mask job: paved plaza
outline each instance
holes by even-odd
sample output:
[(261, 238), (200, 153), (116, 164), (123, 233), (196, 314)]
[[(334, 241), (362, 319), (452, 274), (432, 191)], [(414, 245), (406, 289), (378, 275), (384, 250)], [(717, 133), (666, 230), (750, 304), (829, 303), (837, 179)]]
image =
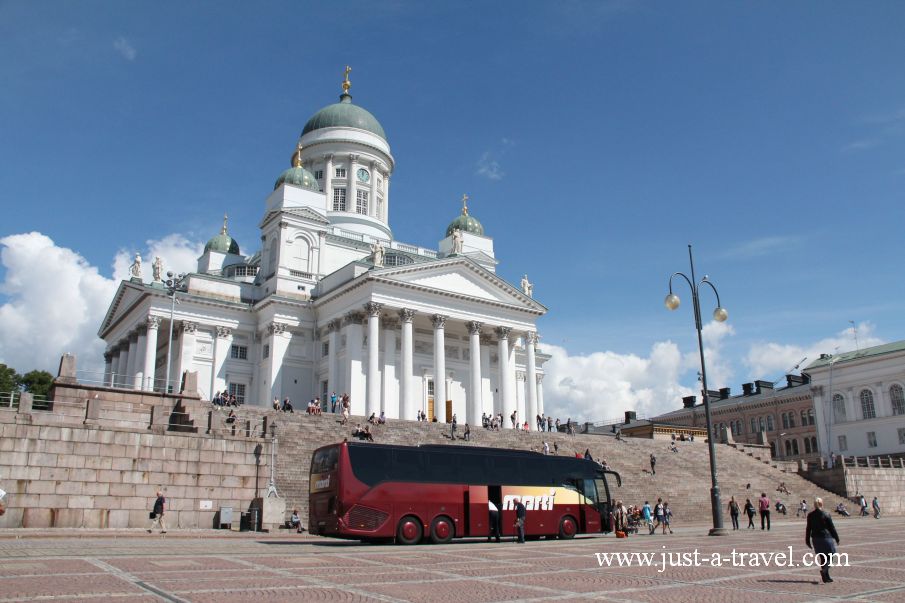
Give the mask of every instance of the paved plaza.
[[(488, 544), (482, 541), (464, 541), (442, 546), (369, 545), (283, 533), (274, 535), (204, 531), (172, 532), (164, 536), (131, 530), (100, 532), (11, 530), (0, 532), (0, 602), (49, 600), (145, 602), (342, 601), (428, 602), (439, 601), (661, 601), (678, 602), (735, 601), (905, 601), (905, 518), (845, 519), (836, 522), (850, 566), (833, 569), (834, 584), (820, 584), (817, 569), (802, 567), (804, 520), (777, 520), (770, 532), (743, 530), (723, 538), (706, 537), (706, 525), (678, 526), (673, 535), (641, 535), (619, 540), (611, 536), (588, 536), (569, 541)], [(615, 559), (610, 568), (598, 553), (653, 553), (653, 567), (619, 566)], [(794, 567), (787, 566), (790, 560), (780, 558), (781, 568), (749, 553), (787, 553), (791, 545)], [(667, 565), (664, 569), (662, 552), (670, 552)]]

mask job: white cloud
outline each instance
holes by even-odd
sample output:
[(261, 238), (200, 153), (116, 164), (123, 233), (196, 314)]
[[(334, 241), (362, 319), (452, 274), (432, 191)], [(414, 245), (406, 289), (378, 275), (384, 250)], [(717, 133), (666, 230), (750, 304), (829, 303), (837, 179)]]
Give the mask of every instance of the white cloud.
[(744, 360), (749, 369), (749, 379), (759, 379), (780, 376), (800, 362), (804, 357), (808, 360), (799, 366), (803, 368), (820, 357), (821, 353), (835, 354), (853, 350), (857, 347), (863, 348), (881, 345), (885, 341), (874, 334), (875, 326), (868, 322), (862, 322), (857, 327), (857, 345), (852, 327), (840, 331), (833, 337), (826, 338), (805, 346), (765, 342), (753, 344)]
[(123, 36), (120, 36), (114, 40), (113, 47), (122, 57), (129, 61), (134, 61), (137, 55), (137, 51), (133, 45)]
[(729, 248), (719, 256), (726, 259), (750, 259), (764, 256), (784, 251), (799, 244), (801, 240), (797, 237), (783, 236), (767, 236), (742, 242)]
[(854, 141), (843, 146), (841, 152), (848, 153), (867, 150), (875, 147), (879, 145), (881, 141), (875, 138), (868, 139), (862, 139)]
[[(121, 278), (125, 277), (134, 252), (119, 251), (113, 261), (114, 278), (108, 278), (75, 251), (57, 245), (47, 236), (37, 232), (0, 237), (0, 261), (5, 269), (5, 279), (0, 285), (0, 292), (8, 298), (0, 307), (0, 361), (22, 372), (34, 369), (45, 369), (55, 374), (61, 353), (69, 352), (77, 355), (79, 371), (102, 372), (105, 343), (95, 335)], [(143, 254), (146, 282), (151, 278), (150, 258), (159, 255), (167, 269), (178, 271), (194, 270), (202, 246), (178, 234), (171, 234), (159, 240), (148, 240)]]
[(490, 151), (485, 151), (477, 163), (477, 169), (476, 174), (487, 178), (494, 181), (501, 180), (505, 175), (499, 163)]
[[(569, 418), (580, 421), (600, 421), (621, 418), (625, 410), (635, 410), (641, 416), (655, 416), (678, 408), (682, 397), (698, 393), (699, 387), (691, 388), (682, 385), (679, 379), (690, 371), (697, 373), (701, 364), (697, 349), (684, 353), (672, 341), (656, 342), (647, 357), (608, 351), (572, 356), (562, 347), (542, 343), (539, 348), (552, 358), (543, 366), (546, 376), (543, 383), (545, 412), (564, 421)], [(703, 333), (710, 388), (716, 383), (728, 382), (732, 375), (729, 365), (721, 356), (722, 339), (733, 334), (732, 328), (724, 323), (711, 322), (704, 327)]]

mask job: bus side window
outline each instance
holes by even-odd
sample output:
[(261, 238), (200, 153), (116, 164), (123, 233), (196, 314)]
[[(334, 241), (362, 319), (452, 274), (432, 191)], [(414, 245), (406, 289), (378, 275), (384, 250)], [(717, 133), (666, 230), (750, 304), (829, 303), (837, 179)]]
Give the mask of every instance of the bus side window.
[(595, 486), (594, 480), (588, 479), (584, 479), (583, 482), (584, 495), (590, 502), (596, 506), (597, 502), (598, 502), (596, 484)]

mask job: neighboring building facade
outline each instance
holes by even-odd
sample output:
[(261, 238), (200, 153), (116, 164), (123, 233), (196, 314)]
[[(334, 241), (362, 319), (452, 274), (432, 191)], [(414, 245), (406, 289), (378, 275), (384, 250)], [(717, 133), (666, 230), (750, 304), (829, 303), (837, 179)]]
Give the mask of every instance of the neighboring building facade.
[[(786, 375), (786, 387), (775, 389), (773, 383), (768, 381), (757, 381), (743, 384), (743, 394), (732, 397), (730, 387), (710, 392), (711, 418), (715, 437), (719, 437), (722, 427), (726, 428), (735, 441), (742, 443), (770, 445), (772, 457), (787, 460), (816, 460), (819, 456), (819, 445), (813, 401), (807, 376)], [(696, 404), (696, 396), (690, 396), (683, 399), (684, 408), (652, 418), (653, 422), (692, 426), (706, 429), (704, 404)]]
[[(261, 223), (261, 250), (246, 257), (229, 235), (226, 220), (220, 234), (209, 241), (195, 271), (184, 278), (173, 317), (160, 262), (154, 262), (152, 279), (144, 278), (139, 260), (133, 266), (131, 280), (122, 282), (98, 332), (107, 343), (105, 382), (112, 386), (161, 391), (179, 389), (178, 377), (186, 371), (197, 371), (200, 393), (207, 399), (219, 391), (233, 394), (246, 403), (267, 406), (273, 398), (303, 402), (318, 396), (325, 402), (332, 393), (350, 395), (353, 415), (385, 412), (388, 417), (414, 419), (419, 409), (443, 422), (456, 413), (459, 422), (479, 424), (482, 413), (517, 414), (534, 429), (534, 416), (543, 413), (543, 364), (549, 357), (538, 353), (536, 321), (547, 309), (535, 300), (526, 276), (518, 288), (497, 277), (493, 243), (463, 201), (462, 213), (450, 223), (436, 250), (394, 240), (389, 224), (390, 182), (395, 164), (385, 132), (374, 116), (350, 101), (348, 71), (340, 101), (317, 112), (305, 125), (290, 168), (282, 173), (266, 200)], [(173, 329), (172, 348), (168, 349), (169, 329)]]
[(825, 354), (805, 369), (811, 377), (820, 446), (827, 459), (831, 453), (849, 456), (905, 455), (905, 340), (861, 350), (834, 355)]

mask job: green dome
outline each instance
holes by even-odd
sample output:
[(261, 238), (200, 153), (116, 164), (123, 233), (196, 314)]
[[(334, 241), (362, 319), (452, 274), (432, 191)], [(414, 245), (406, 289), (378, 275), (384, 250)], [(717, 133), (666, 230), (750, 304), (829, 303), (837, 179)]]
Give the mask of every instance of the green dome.
[(205, 246), (205, 252), (212, 251), (229, 254), (240, 255), (240, 250), (237, 242), (232, 237), (225, 233), (222, 233), (209, 240)]
[(446, 236), (451, 236), (457, 227), (461, 231), (483, 236), (484, 234), (484, 229), (480, 222), (474, 217), (464, 212), (450, 223), (446, 231)]
[(315, 192), (320, 192), (320, 188), (313, 174), (301, 166), (289, 168), (282, 173), (277, 180), (274, 186), (275, 191), (281, 184), (287, 184), (295, 186)]
[(386, 136), (383, 127), (371, 113), (351, 102), (351, 95), (343, 93), (340, 97), (340, 102), (324, 107), (308, 120), (303, 129), (302, 136), (314, 130), (333, 127), (347, 127), (360, 129), (368, 131), (386, 140)]

